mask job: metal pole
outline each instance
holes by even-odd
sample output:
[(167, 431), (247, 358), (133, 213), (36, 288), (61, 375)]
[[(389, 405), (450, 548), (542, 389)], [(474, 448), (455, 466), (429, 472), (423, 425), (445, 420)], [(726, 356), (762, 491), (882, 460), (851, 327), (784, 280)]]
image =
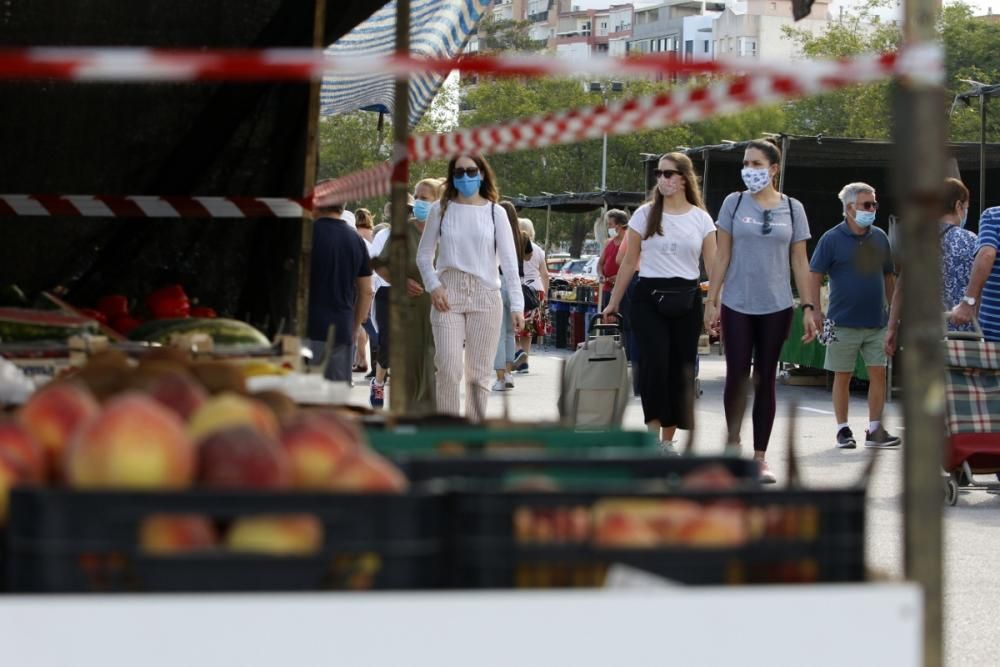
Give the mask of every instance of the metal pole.
[[(601, 188), (602, 192), (606, 192), (607, 156), (608, 136), (605, 131), (603, 134), (602, 161), (601, 178)], [(602, 88), (604, 106), (607, 107), (608, 102), (607, 85)]]
[[(403, 415), (408, 412), (414, 374), (407, 364), (408, 357), (405, 353), (406, 333), (410, 326), (407, 320), (407, 268), (411, 251), (409, 242), (407, 197), (409, 177), (408, 171), (407, 148), (409, 136), (409, 78), (402, 76), (395, 81), (393, 111), (393, 130), (394, 140), (393, 159), (394, 165), (391, 182), (391, 202), (390, 299), (390, 365), (393, 379), (390, 394), (390, 410), (397, 415)], [(396, 53), (401, 56), (408, 56), (410, 49), (409, 31), (410, 27), (410, 0), (397, 0), (396, 29)]]
[[(906, 440), (904, 447), (904, 557), (906, 578), (919, 584), (923, 591), (923, 648), (924, 666), (943, 665), (942, 579), (942, 515), (943, 495), (941, 474), (942, 446), (944, 439), (945, 382), (942, 346), (941, 305), (939, 299), (941, 281), (938, 230), (938, 212), (943, 188), (946, 126), (944, 91), (941, 86), (917, 80), (897, 78), (894, 88), (894, 117), (893, 132), (896, 155), (896, 191), (901, 207), (900, 235), (905, 253), (906, 287), (903, 293), (902, 322), (903, 406)], [(929, 46), (935, 42), (935, 19), (939, 8), (937, 0), (906, 0), (904, 10), (904, 47)]]
[(980, 169), (979, 192), (979, 212), (980, 218), (985, 208), (986, 174), (986, 112), (987, 98), (985, 90), (980, 88), (980, 108), (981, 124), (980, 147)]
[(709, 175), (710, 153), (709, 149), (706, 148), (702, 150), (703, 162), (702, 189), (702, 198), (706, 205), (708, 200), (707, 196), (708, 190)]
[(546, 224), (545, 247), (545, 252), (548, 253), (551, 247), (550, 244), (550, 234), (551, 204), (546, 205)]
[[(306, 212), (303, 216), (300, 227), (298, 272), (295, 291), (295, 304), (290, 330), (300, 336), (305, 337), (308, 321), (308, 300), (311, 265), (313, 222), (312, 213)], [(309, 97), (306, 124), (305, 161), (303, 179), (303, 194), (307, 195), (313, 191), (316, 179), (318, 162), (318, 135), (321, 81), (317, 80), (310, 83)], [(324, 48), (326, 0), (316, 0), (314, 15), (313, 48)]]
[(790, 138), (786, 135), (782, 135), (781, 146), (782, 151), (780, 164), (779, 179), (779, 186), (778, 188), (780, 194), (784, 192), (785, 175), (788, 151), (790, 146)]

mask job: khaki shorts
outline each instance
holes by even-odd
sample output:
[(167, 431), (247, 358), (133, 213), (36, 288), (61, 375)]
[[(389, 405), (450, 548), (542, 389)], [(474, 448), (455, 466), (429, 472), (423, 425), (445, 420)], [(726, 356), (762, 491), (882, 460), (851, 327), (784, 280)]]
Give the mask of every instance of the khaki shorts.
[(888, 364), (884, 348), (884, 343), (886, 335), (886, 328), (862, 328), (836, 327), (836, 333), (838, 340), (827, 345), (824, 369), (835, 372), (853, 372), (856, 367), (856, 362), (859, 351), (866, 367), (884, 367)]

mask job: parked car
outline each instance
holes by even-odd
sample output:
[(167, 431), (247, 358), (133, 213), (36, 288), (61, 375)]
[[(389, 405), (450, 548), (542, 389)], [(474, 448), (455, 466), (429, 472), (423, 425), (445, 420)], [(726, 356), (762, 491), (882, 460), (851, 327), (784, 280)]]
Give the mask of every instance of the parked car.
[(547, 255), (546, 260), (546, 265), (550, 275), (558, 271), (570, 261), (574, 259), (567, 253), (556, 253)]
[(568, 261), (557, 271), (551, 273), (553, 278), (561, 278), (568, 279), (576, 277), (587, 276), (597, 279), (597, 264), (600, 258), (594, 255), (580, 258), (573, 258)]

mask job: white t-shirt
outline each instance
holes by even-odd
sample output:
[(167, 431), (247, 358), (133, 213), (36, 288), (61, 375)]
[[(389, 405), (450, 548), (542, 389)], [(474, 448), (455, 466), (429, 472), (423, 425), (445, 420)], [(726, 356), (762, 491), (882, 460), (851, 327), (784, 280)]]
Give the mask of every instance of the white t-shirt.
[[(501, 284), (498, 264), (508, 276), (518, 276), (518, 267), (513, 235), (504, 209), (496, 204), (471, 205), (450, 200), (442, 222), (440, 202), (435, 202), (431, 207), (418, 248), (416, 260), (427, 291), (432, 292), (441, 285), (440, 272), (450, 268), (475, 276), (486, 287), (499, 290)], [(523, 294), (519, 284), (513, 280), (507, 282), (511, 313), (523, 311)], [(435, 262), (435, 248), (438, 252)]]
[[(369, 247), (370, 257), (378, 257), (384, 248), (391, 233), (391, 228), (386, 228), (379, 231), (374, 237)], [(380, 287), (386, 286), (390, 286), (390, 283), (379, 276), (378, 272), (373, 272), (372, 277), (373, 292), (377, 292)]]
[(629, 228), (637, 232), (642, 239), (640, 277), (655, 278), (682, 278), (690, 280), (698, 280), (701, 274), (699, 261), (705, 237), (717, 230), (710, 215), (702, 209), (693, 206), (685, 213), (677, 215), (664, 213), (662, 217), (662, 234), (655, 234), (648, 239), (644, 238), (647, 230), (649, 210), (653, 204), (645, 204), (636, 210), (629, 222)]
[(546, 257), (543, 249), (533, 242), (531, 243), (532, 251), (530, 260), (525, 259), (524, 266), (524, 275), (522, 281), (523, 284), (528, 285), (534, 288), (538, 291), (542, 291), (544, 287), (541, 277), (541, 267), (544, 266)]

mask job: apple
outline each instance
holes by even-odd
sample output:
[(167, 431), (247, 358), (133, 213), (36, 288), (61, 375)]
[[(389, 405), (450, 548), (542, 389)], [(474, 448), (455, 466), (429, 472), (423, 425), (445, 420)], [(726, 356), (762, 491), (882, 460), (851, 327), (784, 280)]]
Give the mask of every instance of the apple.
[(208, 517), (195, 514), (155, 514), (144, 518), (139, 527), (139, 546), (142, 551), (158, 555), (177, 554), (208, 550), (218, 546), (219, 538), (212, 522)]
[(256, 488), (263, 489), (288, 488), (291, 480), (287, 455), (277, 440), (249, 426), (236, 426), (214, 432), (198, 443), (198, 478), (204, 485), (220, 488)]
[(207, 400), (191, 417), (188, 426), (191, 437), (197, 442), (220, 430), (235, 426), (249, 426), (266, 436), (278, 437), (280, 429), (274, 413), (264, 403), (232, 393), (221, 393)]
[(71, 486), (82, 488), (176, 489), (190, 486), (194, 475), (195, 453), (193, 444), (178, 417), (153, 399), (138, 393), (126, 393), (110, 401), (101, 413), (78, 431), (66, 451), (65, 477)]
[(8, 418), (2, 418), (0, 422), (0, 455), (5, 455), (20, 468), (26, 480), (32, 482), (43, 482), (47, 476), (47, 470), (45, 454), (41, 446), (23, 424)]
[(32, 395), (17, 413), (17, 419), (42, 447), (45, 454), (48, 469), (58, 476), (61, 470), (61, 464), (65, 450), (71, 438), (80, 426), (96, 416), (100, 410), (100, 406), (92, 395), (79, 385), (68, 382), (60, 382), (48, 385)]
[(258, 515), (240, 518), (233, 522), (226, 536), (226, 547), (232, 551), (283, 556), (316, 554), (323, 546), (324, 535), (323, 524), (313, 515)]
[(347, 432), (339, 427), (331, 428), (328, 420), (304, 414), (286, 423), (281, 434), (281, 443), (288, 456), (291, 465), (292, 485), (297, 488), (314, 489), (329, 489), (335, 474), (343, 468), (359, 451), (358, 443), (353, 436), (347, 437)]

